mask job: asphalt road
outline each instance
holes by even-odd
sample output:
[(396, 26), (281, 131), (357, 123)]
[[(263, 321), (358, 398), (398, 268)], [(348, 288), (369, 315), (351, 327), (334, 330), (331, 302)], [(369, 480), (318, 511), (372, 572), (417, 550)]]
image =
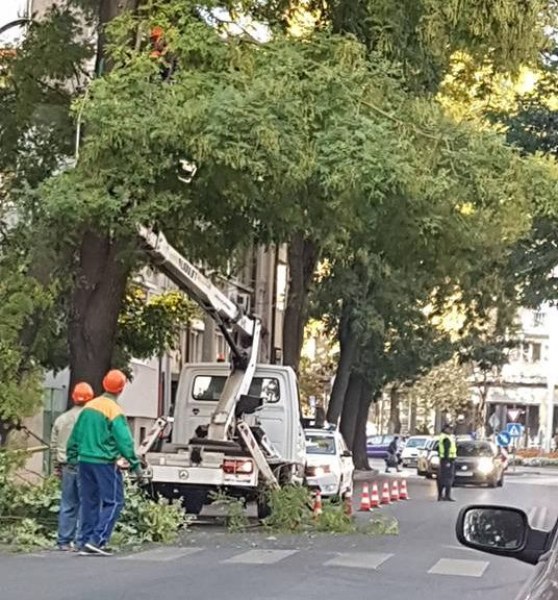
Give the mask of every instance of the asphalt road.
[[(435, 483), (413, 477), (409, 478), (410, 501), (383, 508), (378, 512), (396, 516), (400, 524), (400, 535), (383, 537), (318, 535), (312, 536), (274, 536), (260, 530), (232, 536), (215, 526), (194, 528), (185, 534), (180, 543), (170, 548), (159, 548), (110, 558), (88, 557), (48, 552), (31, 555), (0, 555), (0, 599), (5, 600), (149, 600), (161, 598), (181, 600), (318, 600), (361, 599), (410, 600), (418, 598), (433, 600), (455, 598), (462, 600), (512, 600), (530, 574), (532, 567), (515, 561), (482, 554), (460, 547), (455, 539), (454, 526), (459, 507), (467, 504), (481, 502), (518, 505), (530, 512), (532, 524), (547, 529), (557, 516), (551, 507), (558, 506), (558, 474), (509, 476), (503, 489), (456, 488), (457, 503), (436, 503)], [(357, 513), (357, 519), (368, 519), (369, 514)]]

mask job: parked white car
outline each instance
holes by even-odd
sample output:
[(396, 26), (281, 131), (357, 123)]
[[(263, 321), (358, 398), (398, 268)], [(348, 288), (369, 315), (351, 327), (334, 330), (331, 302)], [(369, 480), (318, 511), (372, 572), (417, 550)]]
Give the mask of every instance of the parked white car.
[(305, 429), (306, 443), (306, 483), (311, 488), (319, 488), (323, 497), (336, 496), (341, 497), (348, 492), (352, 493), (354, 467), (352, 456), (341, 434), (337, 431), (332, 431), (321, 429)]
[(428, 442), (432, 439), (431, 436), (410, 436), (408, 439), (401, 455), (403, 467), (417, 468), (418, 459), (421, 451), (425, 449)]

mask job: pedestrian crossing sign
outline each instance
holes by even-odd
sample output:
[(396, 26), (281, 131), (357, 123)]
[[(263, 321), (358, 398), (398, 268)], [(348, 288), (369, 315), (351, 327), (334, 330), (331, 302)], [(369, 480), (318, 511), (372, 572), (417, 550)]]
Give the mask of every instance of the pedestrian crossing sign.
[(521, 424), (517, 423), (508, 423), (506, 427), (506, 431), (513, 439), (513, 437), (517, 438), (522, 436), (523, 432), (523, 427)]

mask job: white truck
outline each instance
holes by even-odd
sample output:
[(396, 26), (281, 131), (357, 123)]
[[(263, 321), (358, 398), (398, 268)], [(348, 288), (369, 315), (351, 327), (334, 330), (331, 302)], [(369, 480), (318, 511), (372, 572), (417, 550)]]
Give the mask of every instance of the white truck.
[(261, 323), (256, 317), (248, 316), (216, 286), (169, 244), (163, 234), (141, 227), (139, 233), (143, 248), (155, 266), (195, 301), (215, 320), (231, 349), (231, 364), (219, 363), (187, 364), (180, 375), (173, 415), (160, 417), (138, 449), (147, 464), (145, 476), (151, 493), (171, 499), (180, 498), (189, 513), (198, 514), (212, 499), (212, 492), (219, 490), (257, 503), (259, 517), (264, 518), (269, 512), (267, 491), (289, 482), (302, 483), (304, 478), (305, 454), (305, 439), (301, 421), (297, 383), (294, 371), (289, 367), (256, 363), (260, 339)]

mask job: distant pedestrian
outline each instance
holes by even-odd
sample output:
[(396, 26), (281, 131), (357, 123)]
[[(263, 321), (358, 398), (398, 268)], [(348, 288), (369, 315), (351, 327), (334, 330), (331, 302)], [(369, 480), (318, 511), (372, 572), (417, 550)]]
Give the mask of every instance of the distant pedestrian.
[(400, 472), (401, 456), (400, 458), (399, 440), (398, 436), (395, 436), (388, 446), (387, 453), (385, 460), (386, 467), (385, 472), (389, 473), (391, 468), (395, 468), (397, 472)]
[(73, 464), (79, 464), (79, 479), (82, 497), (81, 512), (83, 547), (81, 554), (111, 556), (107, 546), (124, 504), (123, 476), (119, 466), (124, 458), (132, 470), (141, 476), (141, 466), (135, 452), (133, 439), (124, 414), (117, 401), (127, 382), (126, 377), (121, 371), (113, 370), (107, 373), (103, 380), (104, 394), (90, 401), (80, 415), (68, 444), (68, 460)]
[(51, 447), (54, 454), (54, 469), (56, 474), (61, 480), (61, 494), (57, 541), (58, 550), (69, 551), (82, 546), (81, 535), (79, 524), (80, 500), (77, 466), (68, 463), (66, 448), (68, 441), (84, 405), (94, 398), (94, 392), (90, 385), (83, 381), (75, 385), (72, 393), (73, 407), (61, 415), (55, 420), (51, 434)]
[(457, 450), (456, 439), (453, 433), (453, 428), (449, 425), (445, 425), (442, 430), (438, 443), (439, 465), (437, 480), (438, 494), (438, 501), (448, 501), (453, 502), (452, 494), (452, 490), (455, 474), (455, 460), (457, 456)]

